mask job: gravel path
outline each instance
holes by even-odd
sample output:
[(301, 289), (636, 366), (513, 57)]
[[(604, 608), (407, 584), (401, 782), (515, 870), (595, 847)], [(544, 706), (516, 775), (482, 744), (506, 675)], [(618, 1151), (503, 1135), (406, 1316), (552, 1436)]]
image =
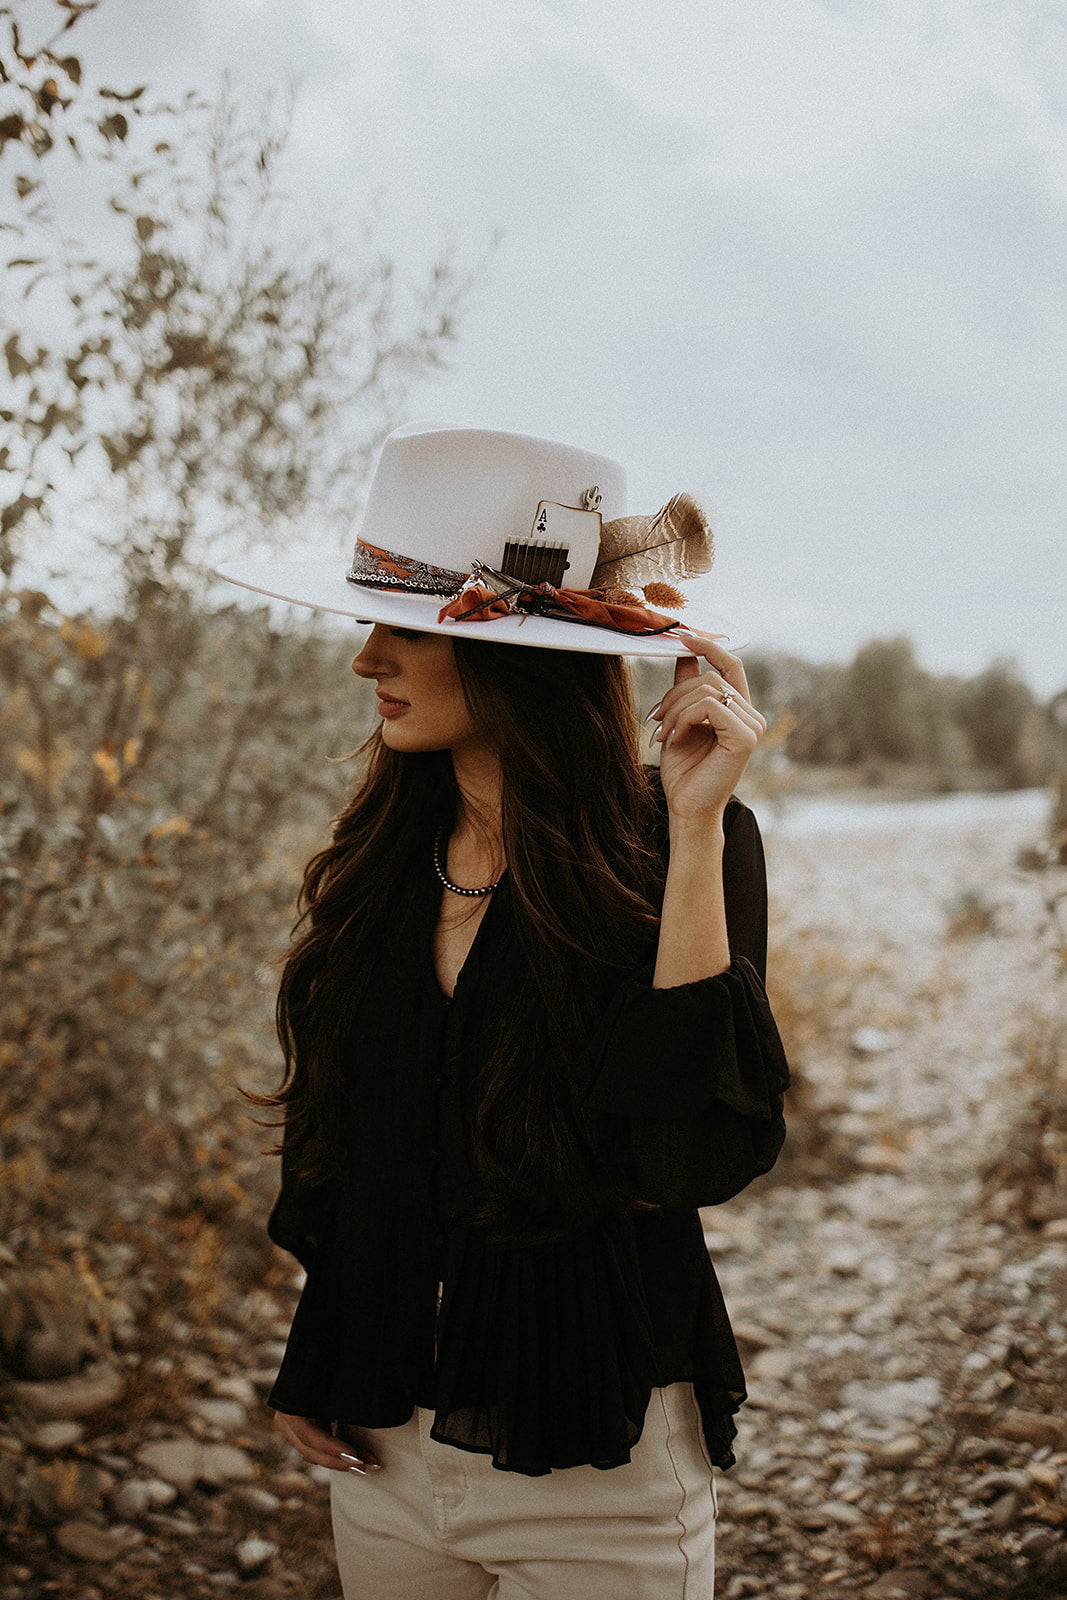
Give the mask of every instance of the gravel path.
[[(751, 1399), (742, 1414), (738, 1467), (720, 1482), (719, 1594), (797, 1600), (824, 1594), (922, 1597), (1067, 1596), (1065, 1371), (1067, 1212), (1028, 1229), (1010, 1217), (1012, 1194), (981, 1183), (1021, 1110), (1020, 1061), (1033, 1031), (1056, 1004), (1056, 964), (1041, 926), (1048, 875), (1016, 871), (1017, 853), (1038, 838), (1042, 814), (1032, 798), (1012, 796), (969, 819), (938, 803), (845, 809), (836, 828), (831, 805), (763, 821), (776, 908), (776, 942), (787, 970), (827, 972), (834, 1012), (803, 1065), (813, 1104), (807, 1115), (833, 1141), (830, 1180), (779, 1182), (705, 1214), (708, 1237), (747, 1359)], [(948, 939), (950, 921), (979, 907), (989, 930)]]

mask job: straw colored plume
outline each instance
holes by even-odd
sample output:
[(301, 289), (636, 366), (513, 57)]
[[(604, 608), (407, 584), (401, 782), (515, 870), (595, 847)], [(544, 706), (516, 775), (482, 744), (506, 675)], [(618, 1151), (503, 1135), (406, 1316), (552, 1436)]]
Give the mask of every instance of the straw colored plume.
[(703, 512), (687, 494), (679, 493), (652, 517), (628, 516), (608, 522), (603, 527), (598, 561), (592, 576), (591, 587), (641, 587), (648, 583), (669, 583), (694, 577), (711, 569), (714, 551), (712, 531)]

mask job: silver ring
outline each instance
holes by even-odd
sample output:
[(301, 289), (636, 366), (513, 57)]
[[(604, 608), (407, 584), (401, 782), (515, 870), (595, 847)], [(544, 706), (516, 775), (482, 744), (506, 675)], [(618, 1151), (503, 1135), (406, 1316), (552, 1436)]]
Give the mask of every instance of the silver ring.
[(734, 692), (728, 688), (724, 688), (721, 694), (721, 702), (727, 709), (731, 706), (736, 696)]

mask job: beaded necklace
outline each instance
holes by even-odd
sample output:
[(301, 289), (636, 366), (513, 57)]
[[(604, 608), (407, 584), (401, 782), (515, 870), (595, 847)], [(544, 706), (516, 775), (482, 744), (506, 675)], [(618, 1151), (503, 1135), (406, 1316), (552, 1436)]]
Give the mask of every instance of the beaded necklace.
[(435, 837), (433, 855), (434, 865), (437, 875), (445, 889), (454, 894), (466, 897), (481, 897), (490, 893), (498, 887), (499, 880), (481, 887), (469, 888), (456, 885), (446, 876), (441, 858), (441, 847), (444, 836), (444, 828)]

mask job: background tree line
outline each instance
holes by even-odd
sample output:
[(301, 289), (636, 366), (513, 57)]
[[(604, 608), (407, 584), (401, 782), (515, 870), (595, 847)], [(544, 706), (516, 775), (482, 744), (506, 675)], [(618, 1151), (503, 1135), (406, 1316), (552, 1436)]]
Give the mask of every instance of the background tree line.
[(746, 669), (755, 696), (774, 726), (774, 739), (796, 764), (858, 768), (868, 781), (879, 781), (895, 768), (909, 767), (918, 781), (936, 789), (975, 786), (1023, 787), (1047, 782), (1064, 766), (1065, 735), (1052, 704), (1040, 702), (1009, 659), (997, 658), (975, 676), (935, 674), (922, 669), (906, 636), (872, 640), (859, 649), (850, 664), (815, 664), (790, 656), (766, 652), (746, 657)]

